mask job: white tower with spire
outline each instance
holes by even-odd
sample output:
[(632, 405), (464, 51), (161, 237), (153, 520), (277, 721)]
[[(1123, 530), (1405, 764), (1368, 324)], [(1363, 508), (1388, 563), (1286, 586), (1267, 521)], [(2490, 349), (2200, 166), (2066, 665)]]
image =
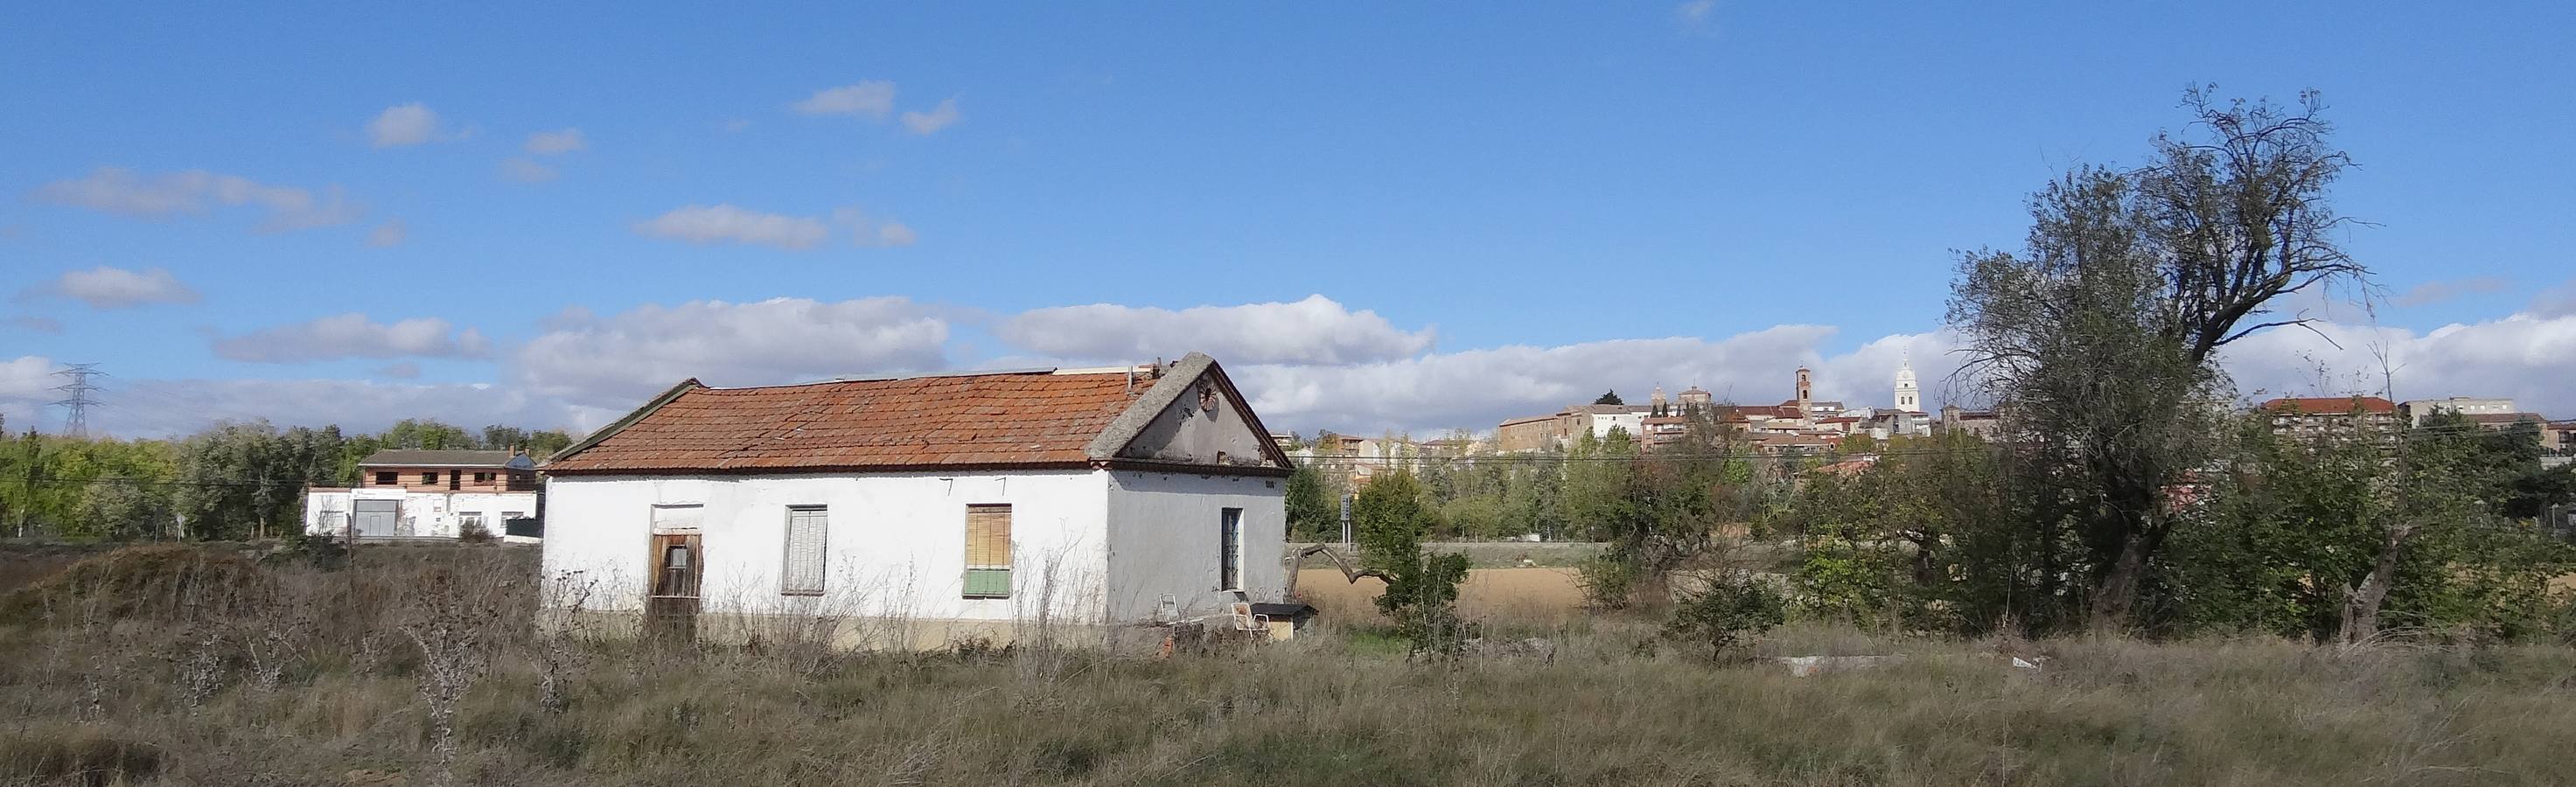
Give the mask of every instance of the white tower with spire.
[(1910, 366), (1910, 351), (1904, 355), (1899, 369), (1896, 373), (1894, 389), (1894, 409), (1905, 412), (1921, 412), (1918, 387), (1915, 375)]

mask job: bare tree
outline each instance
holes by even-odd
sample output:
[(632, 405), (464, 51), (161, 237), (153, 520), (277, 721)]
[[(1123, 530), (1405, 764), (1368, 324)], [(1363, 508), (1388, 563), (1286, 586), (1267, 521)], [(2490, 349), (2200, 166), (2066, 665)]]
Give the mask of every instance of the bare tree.
[(2215, 99), (2207, 88), (2194, 88), (2183, 102), (2198, 116), (2191, 133), (2158, 135), (2151, 166), (2124, 172), (2089, 166), (2070, 173), (2032, 198), (2033, 225), (2023, 254), (1982, 252), (1965, 255), (1950, 306), (1950, 323), (1969, 339), (1963, 380), (1996, 400), (2022, 448), (2017, 465), (2043, 499), (2033, 506), (2037, 527), (2070, 527), (2086, 574), (2087, 613), (2097, 626), (2130, 624), (2145, 580), (2172, 526), (2166, 492), (2206, 461), (2228, 386), (2214, 356), (2225, 345), (2264, 329), (2305, 325), (2309, 316), (2276, 312), (2284, 296), (2343, 283), (2365, 284), (2367, 272), (2332, 237), (2349, 220), (2332, 212), (2326, 191), (2350, 162), (2325, 139), (2331, 130), (2315, 92), (2303, 93), (2295, 107)]

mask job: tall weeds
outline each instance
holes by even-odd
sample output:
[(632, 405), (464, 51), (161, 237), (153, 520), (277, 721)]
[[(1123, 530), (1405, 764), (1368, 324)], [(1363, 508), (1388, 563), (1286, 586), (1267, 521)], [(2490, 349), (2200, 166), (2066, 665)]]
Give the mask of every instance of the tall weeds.
[[(483, 546), (459, 550), (361, 550), (346, 570), (258, 565), (264, 597), (146, 606), (63, 594), (39, 616), (0, 621), (0, 783), (144, 784), (347, 783), (355, 772), (410, 784), (1202, 784), (1227, 781), (1269, 784), (2552, 784), (2576, 768), (2563, 731), (2576, 728), (2576, 650), (2544, 646), (2316, 648), (2269, 638), (2154, 644), (2094, 638), (2028, 642), (1886, 637), (1850, 629), (1782, 628), (1751, 647), (1751, 655), (1905, 655), (1872, 669), (1796, 679), (1760, 657), (1718, 666), (1674, 648), (1648, 654), (1656, 623), (1605, 615), (1545, 624), (1482, 620), (1490, 637), (1543, 642), (1544, 648), (1471, 650), (1455, 660), (1413, 661), (1380, 630), (1327, 621), (1290, 642), (1159, 658), (1119, 656), (1059, 634), (1047, 650), (853, 648), (852, 622), (821, 635), (813, 620), (837, 609), (899, 610), (900, 582), (834, 581), (848, 593), (783, 605), (758, 639), (713, 637), (693, 647), (648, 647), (600, 614), (533, 620), (540, 593), (586, 608), (592, 580), (537, 577), (523, 552)], [(2009, 667), (1998, 651), (2040, 660), (2040, 671)]]

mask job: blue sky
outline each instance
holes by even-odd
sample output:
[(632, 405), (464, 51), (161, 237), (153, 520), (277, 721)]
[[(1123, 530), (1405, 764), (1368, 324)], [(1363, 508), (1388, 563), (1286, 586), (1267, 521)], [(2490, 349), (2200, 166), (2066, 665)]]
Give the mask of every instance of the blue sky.
[(2071, 164), (2137, 162), (2154, 132), (2182, 125), (2181, 89), (2203, 81), (2247, 97), (2321, 89), (2357, 166), (2335, 192), (2343, 212), (2375, 223), (2346, 241), (2387, 291), (2375, 314), (2339, 305), (2324, 335), (2266, 337), (2233, 360), (2248, 393), (2351, 388), (2372, 344), (2414, 361), (2400, 397), (2494, 394), (2575, 416), (2576, 310), (2572, 277), (2576, 12), (2561, 4), (2491, 4), (2473, 11), (2406, 4), (1821, 6), (1719, 3), (1129, 6), (639, 8), (27, 7), (0, 34), (0, 361), (0, 415), (50, 425), (44, 374), (64, 362), (98, 362), (115, 376), (99, 421), (124, 434), (183, 431), (221, 417), (371, 425), (410, 415), (589, 427), (681, 375), (736, 385), (894, 371), (1135, 360), (1205, 348), (1226, 361), (1275, 427), (1357, 430), (1480, 427), (1613, 388), (1701, 385), (1745, 401), (1777, 400), (1794, 365), (1817, 365), (1825, 392), (1876, 405), (1899, 355), (1940, 372), (1951, 249), (2019, 245), (2024, 195)]

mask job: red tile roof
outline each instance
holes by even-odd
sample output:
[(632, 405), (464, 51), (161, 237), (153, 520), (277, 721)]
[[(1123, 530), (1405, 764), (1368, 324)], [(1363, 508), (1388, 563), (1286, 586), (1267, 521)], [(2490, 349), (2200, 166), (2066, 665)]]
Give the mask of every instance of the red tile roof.
[(1119, 372), (1066, 374), (1023, 372), (724, 389), (686, 382), (667, 400), (623, 428), (544, 467), (553, 474), (697, 471), (792, 471), (1071, 465), (1087, 463), (1086, 446), (1155, 383)]
[(2269, 411), (2329, 415), (2350, 414), (2358, 407), (2362, 412), (2376, 414), (2395, 412), (2395, 405), (2387, 399), (2373, 396), (2277, 398), (2264, 402), (2261, 407)]

